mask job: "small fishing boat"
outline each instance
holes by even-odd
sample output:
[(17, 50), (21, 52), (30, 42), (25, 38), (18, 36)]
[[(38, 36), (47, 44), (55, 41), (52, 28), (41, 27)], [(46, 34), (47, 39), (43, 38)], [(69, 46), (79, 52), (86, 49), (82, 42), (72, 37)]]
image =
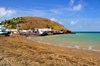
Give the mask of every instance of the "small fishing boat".
[(2, 22), (0, 22), (0, 35), (5, 35), (6, 36), (10, 34), (11, 32), (11, 30), (5, 28)]

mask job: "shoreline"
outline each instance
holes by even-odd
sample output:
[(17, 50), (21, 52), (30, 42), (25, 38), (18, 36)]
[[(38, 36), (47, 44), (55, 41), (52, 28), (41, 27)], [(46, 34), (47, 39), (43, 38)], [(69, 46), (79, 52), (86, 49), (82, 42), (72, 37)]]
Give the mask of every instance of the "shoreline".
[[(27, 37), (27, 39), (34, 42), (39, 43), (50, 45), (55, 46), (63, 47), (71, 49), (84, 50), (90, 52), (95, 52), (100, 53), (100, 49), (94, 48), (92, 48), (93, 46), (86, 47), (88, 46), (85, 47), (74, 45), (75, 46), (71, 45), (66, 45), (68, 46), (61, 45), (57, 45), (44, 42), (40, 41), (32, 40), (31, 38), (33, 37), (29, 36), (31, 37)], [(55, 35), (46, 35), (49, 36), (56, 36), (59, 35), (57, 36), (62, 35), (67, 35), (65, 34), (57, 34)], [(35, 37), (37, 37), (36, 35)], [(38, 37), (40, 37), (39, 35)]]
[(13, 65), (26, 66), (51, 66), (49, 65), (54, 66), (73, 66), (71, 65), (80, 66), (84, 66), (84, 65), (88, 66), (93, 65), (95, 66), (100, 65), (100, 53), (90, 52), (83, 50), (72, 49), (63, 47), (55, 46), (39, 43), (34, 42), (26, 39), (27, 37), (31, 37), (32, 36), (28, 36), (12, 35), (14, 36), (11, 36), (7, 37), (3, 36), (1, 37), (0, 35), (0, 42), (1, 40), (0, 47), (0, 62), (1, 62), (0, 64), (2, 65), (4, 64), (11, 65), (15, 66)]
[[(80, 50), (83, 51), (83, 50), (89, 52), (93, 52), (100, 53), (100, 49), (90, 48), (83, 47), (77, 46), (69, 46), (57, 45), (52, 44), (43, 42), (38, 41), (34, 41), (30, 39), (32, 37), (27, 37), (26, 39), (30, 41), (36, 42), (37, 43), (50, 45), (58, 47), (62, 47), (70, 49)], [(90, 47), (91, 47), (91, 46), (90, 45)]]

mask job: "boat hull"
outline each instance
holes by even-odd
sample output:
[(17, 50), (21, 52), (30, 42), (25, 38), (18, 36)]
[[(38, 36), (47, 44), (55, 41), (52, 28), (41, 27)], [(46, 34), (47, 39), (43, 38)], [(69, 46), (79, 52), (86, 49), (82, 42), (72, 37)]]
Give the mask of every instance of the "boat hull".
[(11, 33), (12, 32), (0, 32), (0, 35), (7, 35)]

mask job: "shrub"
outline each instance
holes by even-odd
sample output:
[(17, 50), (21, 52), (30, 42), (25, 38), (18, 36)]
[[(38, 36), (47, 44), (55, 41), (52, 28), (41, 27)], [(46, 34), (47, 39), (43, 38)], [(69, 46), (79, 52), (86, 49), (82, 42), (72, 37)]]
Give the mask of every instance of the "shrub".
[(17, 17), (16, 20), (19, 20), (20, 18), (21, 17)]
[(29, 23), (32, 24), (32, 22)]
[(11, 22), (12, 24), (12, 20), (7, 20), (6, 23), (10, 24)]
[(16, 29), (16, 25), (14, 24), (13, 23), (11, 28), (13, 29)]
[(46, 22), (49, 22), (47, 21), (49, 20), (45, 19)]
[(52, 29), (54, 29), (53, 25), (51, 28)]
[(14, 24), (16, 24), (20, 21), (13, 21)]
[(65, 28), (61, 28), (62, 31), (66, 32), (68, 30)]
[(25, 18), (21, 17), (21, 22), (25, 23), (24, 22), (26, 21)]
[(39, 28), (43, 28), (40, 24), (39, 27)]
[(13, 17), (13, 20), (15, 20), (15, 17)]
[(28, 20), (29, 21), (31, 21), (30, 17)]
[(30, 29), (34, 29), (34, 26), (31, 26)]
[(50, 25), (48, 24), (47, 23), (47, 27), (50, 28)]

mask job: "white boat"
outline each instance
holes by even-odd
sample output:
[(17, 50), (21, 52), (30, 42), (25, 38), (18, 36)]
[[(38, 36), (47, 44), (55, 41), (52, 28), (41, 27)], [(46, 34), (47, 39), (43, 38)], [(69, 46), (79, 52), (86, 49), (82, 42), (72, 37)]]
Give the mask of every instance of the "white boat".
[(33, 32), (37, 33), (41, 35), (47, 35), (47, 34), (52, 32), (52, 29), (48, 28), (35, 28), (35, 30)]
[(0, 22), (0, 35), (9, 35), (11, 32), (11, 30), (5, 28), (2, 22)]

